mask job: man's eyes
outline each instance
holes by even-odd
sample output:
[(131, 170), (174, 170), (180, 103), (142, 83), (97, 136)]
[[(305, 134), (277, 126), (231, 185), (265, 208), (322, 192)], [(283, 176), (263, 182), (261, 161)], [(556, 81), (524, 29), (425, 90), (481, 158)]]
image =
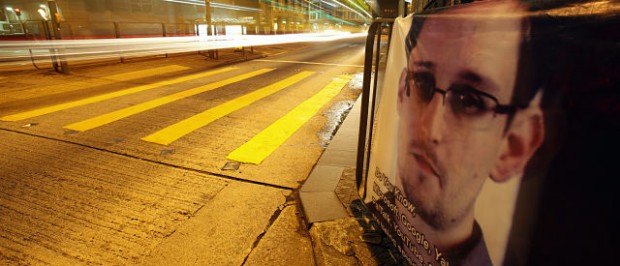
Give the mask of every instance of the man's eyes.
[(476, 92), (476, 90), (467, 86), (460, 86), (455, 88), (451, 88), (448, 93), (446, 101), (447, 103), (455, 114), (472, 115), (481, 115), (489, 111), (490, 103), (488, 99), (481, 94)]
[(414, 84), (413, 84), (417, 91), (418, 95), (422, 100), (426, 102), (430, 101), (435, 91), (435, 79), (433, 75), (429, 73), (423, 72), (413, 73), (412, 80)]
[(454, 84), (446, 91), (436, 88), (436, 81), (434, 75), (428, 72), (414, 72), (409, 74), (410, 80), (412, 87), (415, 88), (417, 96), (421, 101), (427, 103), (431, 101), (436, 91), (444, 95), (444, 104), (448, 105), (454, 114), (471, 116), (482, 115), (490, 111), (494, 108), (494, 104), (493, 100), (478, 90), (466, 84)]
[(413, 76), (413, 80), (416, 86), (420, 88), (429, 88), (434, 89), (435, 83), (435, 79), (433, 75), (429, 73), (422, 72), (420, 73), (414, 73)]

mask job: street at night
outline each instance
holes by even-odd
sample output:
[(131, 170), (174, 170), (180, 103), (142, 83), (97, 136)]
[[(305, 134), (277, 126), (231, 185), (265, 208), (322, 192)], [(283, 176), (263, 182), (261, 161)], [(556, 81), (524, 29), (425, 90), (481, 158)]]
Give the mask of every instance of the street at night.
[[(345, 41), (260, 47), (242, 57), (241, 51), (222, 51), (219, 61), (198, 54), (182, 55), (73, 66), (70, 76), (48, 71), (13, 71), (3, 75), (0, 110), (2, 143), (0, 148), (2, 217), (0, 215), (2, 257), (8, 264), (135, 264), (139, 263), (168, 265), (180, 262), (198, 265), (236, 265), (256, 259), (259, 264), (264, 255), (259, 240), (276, 221), (285, 220), (297, 229), (285, 233), (300, 243), (278, 252), (306, 254), (308, 264), (313, 261), (310, 241), (303, 227), (293, 192), (301, 186), (361, 91), (364, 38)], [(257, 157), (256, 149), (269, 151), (259, 161), (243, 163), (226, 158), (245, 143), (254, 143), (255, 149), (238, 153)], [(174, 125), (179, 125), (172, 136), (163, 134), (160, 141), (147, 139)], [(313, 99), (314, 110), (303, 109), (304, 103)], [(269, 133), (268, 142), (254, 137)], [(94, 123), (93, 118), (109, 118), (106, 122)], [(296, 117), (286, 119), (292, 112)]]
[(0, 0), (0, 266), (147, 265), (441, 266), (615, 265), (619, 219), (615, 212), (617, 160), (613, 153), (620, 149), (620, 57), (619, 48), (620, 2), (603, 0), (137, 0)]

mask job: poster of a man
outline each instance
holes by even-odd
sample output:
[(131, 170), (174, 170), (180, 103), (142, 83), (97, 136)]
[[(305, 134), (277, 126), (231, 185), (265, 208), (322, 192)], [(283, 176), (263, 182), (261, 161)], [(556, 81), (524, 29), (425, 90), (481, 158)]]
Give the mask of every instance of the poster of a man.
[(519, 178), (526, 164), (543, 141), (544, 135), (543, 115), (540, 106), (541, 92), (533, 85), (522, 82), (527, 74), (518, 72), (528, 68), (519, 66), (529, 61), (523, 59), (527, 36), (527, 23), (523, 16), (525, 8), (517, 1), (492, 1), (448, 10), (438, 15), (429, 15), (421, 19), (414, 17), (408, 37), (408, 62), (400, 77), (397, 106), (399, 117), (397, 186), (405, 198), (417, 208), (410, 217), (411, 223), (429, 239), (455, 265), (491, 265), (480, 228), (474, 218), (475, 201), (485, 181), (503, 182), (511, 178)]
[[(600, 187), (617, 171), (609, 156), (593, 156), (605, 147), (618, 146), (617, 138), (610, 135), (618, 132), (618, 75), (610, 75), (618, 70), (617, 29), (620, 7), (605, 1), (589, 3), (582, 2), (497, 0), (476, 2), (432, 9), (395, 20), (383, 83), (377, 90), (378, 105), (373, 119), (367, 178), (361, 194), (382, 229), (411, 265), (528, 265), (532, 262), (569, 261), (576, 256), (562, 257), (565, 249), (581, 255), (585, 249), (576, 239), (606, 240), (611, 222), (605, 199), (589, 205), (582, 202), (590, 199), (609, 198), (618, 193), (608, 193), (609, 186)], [(580, 258), (605, 260), (597, 248)], [(568, 195), (579, 203), (564, 207)], [(595, 228), (605, 228), (601, 234), (588, 234)], [(589, 178), (596, 179), (601, 183), (584, 181)], [(608, 217), (594, 221), (590, 217)], [(577, 224), (598, 224), (583, 227)], [(590, 244), (597, 241), (579, 241)]]

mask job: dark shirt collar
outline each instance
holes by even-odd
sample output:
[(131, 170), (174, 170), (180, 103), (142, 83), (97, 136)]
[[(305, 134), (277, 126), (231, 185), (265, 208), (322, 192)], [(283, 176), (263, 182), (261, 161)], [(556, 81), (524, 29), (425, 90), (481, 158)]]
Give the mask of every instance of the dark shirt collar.
[(491, 262), (481, 229), (478, 223), (475, 220), (474, 223), (471, 237), (462, 244), (457, 248), (448, 252), (448, 260), (452, 266), (492, 266), (492, 262)]

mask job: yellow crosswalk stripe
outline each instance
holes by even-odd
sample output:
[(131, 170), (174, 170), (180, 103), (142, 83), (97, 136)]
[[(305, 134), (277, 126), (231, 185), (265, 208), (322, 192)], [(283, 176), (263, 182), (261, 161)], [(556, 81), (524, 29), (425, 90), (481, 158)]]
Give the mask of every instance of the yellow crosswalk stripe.
[(169, 103), (185, 98), (222, 87), (239, 81), (272, 71), (273, 69), (269, 68), (265, 68), (231, 78), (184, 91), (169, 95), (136, 105), (86, 120), (65, 126), (66, 127), (63, 128), (82, 132), (134, 115), (160, 106)]
[(98, 102), (147, 90), (164, 86), (183, 82), (191, 80), (205, 77), (237, 69), (233, 67), (230, 67), (207, 72), (195, 74), (164, 81), (139, 86), (123, 90), (87, 98), (75, 101), (55, 105), (33, 110), (6, 116), (0, 118), (1, 121), (18, 121), (51, 113), (89, 104)]
[(285, 79), (262, 88), (250, 93), (234, 99), (172, 125), (143, 138), (144, 141), (167, 145), (188, 134), (224, 116), (249, 105), (272, 94), (277, 92), (296, 83), (315, 73), (308, 71), (304, 71)]
[(342, 75), (335, 79), (319, 92), (293, 109), (293, 110), (282, 117), (241, 146), (229, 154), (226, 158), (230, 160), (246, 163), (259, 164), (282, 144), (294, 133), (310, 119), (326, 104), (341, 91), (342, 88), (350, 81), (351, 77), (346, 75)]
[[(12, 100), (10, 101), (28, 99), (38, 97), (63, 93), (111, 84), (119, 82), (124, 82), (163, 74), (176, 72), (191, 69), (188, 67), (177, 65), (173, 65), (169, 66), (165, 66), (110, 75), (95, 80), (91, 79), (64, 83), (44, 86), (21, 90), (11, 91), (4, 94), (6, 99)], [(4, 102), (1, 98), (0, 102)]]

